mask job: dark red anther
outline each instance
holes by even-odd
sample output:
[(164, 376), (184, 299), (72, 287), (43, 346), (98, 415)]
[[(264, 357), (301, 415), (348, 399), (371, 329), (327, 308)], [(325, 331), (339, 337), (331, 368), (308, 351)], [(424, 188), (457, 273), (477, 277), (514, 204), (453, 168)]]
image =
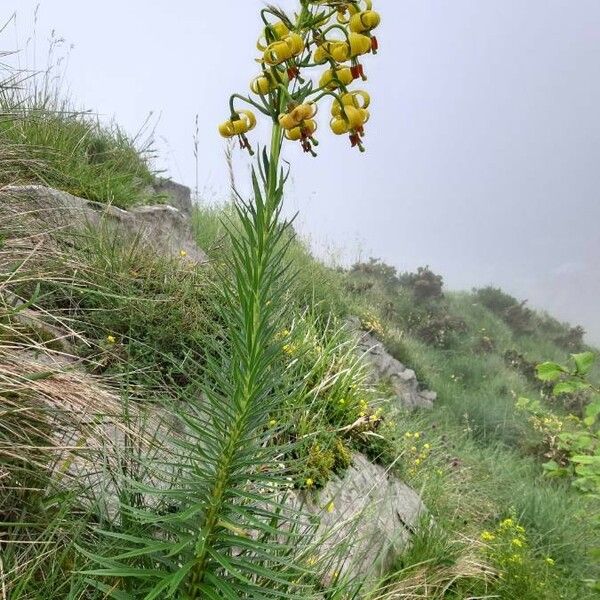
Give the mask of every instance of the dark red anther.
[(360, 75), (361, 71), (361, 66), (362, 65), (358, 64), (356, 65), (352, 65), (351, 68), (351, 74), (354, 79), (356, 79), (362, 75)]
[(351, 146), (353, 147), (357, 146), (360, 140), (359, 136), (356, 134), (351, 134), (350, 136)]
[(298, 77), (299, 73), (300, 72), (298, 67), (294, 66), (287, 68), (287, 74), (290, 81)]
[(371, 41), (371, 47), (373, 52), (376, 53), (379, 48), (379, 46), (377, 38), (374, 36), (372, 36)]

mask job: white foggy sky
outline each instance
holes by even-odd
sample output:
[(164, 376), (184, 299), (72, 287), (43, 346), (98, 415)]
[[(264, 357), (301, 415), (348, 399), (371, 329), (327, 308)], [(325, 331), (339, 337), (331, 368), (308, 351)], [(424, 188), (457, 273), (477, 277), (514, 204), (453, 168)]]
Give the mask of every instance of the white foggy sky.
[[(378, 34), (382, 52), (364, 60), (373, 102), (365, 156), (350, 150), (346, 139), (328, 134), (326, 116), (321, 120), (319, 159), (305, 157), (293, 144), (284, 153), (293, 163), (293, 186), (288, 197), (288, 213), (299, 210), (301, 229), (321, 252), (331, 245), (346, 259), (376, 255), (404, 270), (427, 264), (444, 276), (448, 286), (457, 289), (493, 283), (563, 318), (584, 324), (593, 340), (600, 341), (600, 233), (600, 2), (593, 0), (375, 0), (384, 20)], [(130, 134), (137, 131), (150, 111), (161, 115), (157, 127), (161, 163), (173, 178), (194, 187), (195, 171), (192, 142), (196, 112), (200, 121), (199, 187), (205, 200), (226, 199), (228, 177), (216, 124), (228, 116), (228, 93), (246, 90), (248, 82), (258, 71), (254, 47), (260, 26), (257, 9), (264, 4), (257, 0), (140, 0), (89, 2), (78, 0), (41, 0), (37, 30), (37, 68), (45, 66), (44, 45), (51, 29), (75, 46), (69, 55), (68, 84), (76, 102), (117, 120)], [(16, 9), (18, 23), (3, 34), (3, 45), (24, 47), (33, 30), (34, 0), (4, 0), (0, 13), (3, 21)], [(247, 175), (247, 158), (236, 155), (237, 179), (240, 184)], [(253, 132), (253, 141), (266, 141), (264, 131)], [(281, 7), (295, 7), (294, 0), (280, 0)]]

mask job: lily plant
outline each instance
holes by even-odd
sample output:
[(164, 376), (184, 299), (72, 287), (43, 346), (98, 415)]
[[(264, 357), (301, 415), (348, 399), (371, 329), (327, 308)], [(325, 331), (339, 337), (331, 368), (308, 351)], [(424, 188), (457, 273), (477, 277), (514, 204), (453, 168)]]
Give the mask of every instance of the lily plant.
[(315, 156), (318, 108), (327, 101), (332, 133), (349, 136), (351, 144), (362, 152), (370, 98), (365, 90), (352, 87), (367, 80), (361, 59), (379, 48), (374, 32), (381, 21), (370, 0), (299, 0), (299, 9), (293, 16), (269, 5), (261, 11), (262, 27), (257, 45), (261, 70), (250, 83), (250, 95), (232, 94), (229, 118), (218, 127), (221, 136), (239, 139), (241, 147), (254, 153), (247, 135), (257, 126), (257, 115), (271, 120), (271, 145), (263, 150), (252, 174), (253, 196), (251, 201), (236, 197), (235, 218), (226, 223), (232, 252), (222, 261), (215, 309), (224, 332), (207, 360), (203, 395), (175, 408), (184, 433), (168, 441), (168, 454), (160, 464), (162, 486), (152, 486), (143, 481), (129, 483), (130, 492), (123, 496), (137, 499), (135, 505), (121, 501), (121, 520), (95, 532), (95, 551), (83, 550), (98, 567), (86, 571), (87, 581), (107, 598), (178, 598), (189, 600), (284, 598), (354, 598), (341, 590), (341, 580), (334, 560), (313, 544), (316, 523), (287, 500), (298, 492), (292, 489), (294, 447), (288, 440), (285, 448), (275, 442), (285, 396), (283, 389), (281, 332), (288, 291), (294, 279), (285, 254), (292, 236), (281, 213), (287, 174), (281, 167), (281, 152), (286, 141), (299, 142), (305, 152)]

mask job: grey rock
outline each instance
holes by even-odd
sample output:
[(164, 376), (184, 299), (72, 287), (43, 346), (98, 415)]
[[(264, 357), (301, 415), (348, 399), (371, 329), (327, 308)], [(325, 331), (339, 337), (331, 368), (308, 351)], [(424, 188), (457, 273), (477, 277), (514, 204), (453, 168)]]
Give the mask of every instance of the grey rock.
[(428, 513), (418, 493), (395, 477), (384, 468), (371, 462), (363, 454), (354, 454), (352, 465), (342, 478), (336, 477), (329, 481), (323, 490), (315, 494), (304, 492), (296, 494), (296, 503), (300, 509), (319, 518), (318, 534), (323, 535), (322, 554), (329, 554), (337, 548), (343, 548), (343, 554), (337, 567), (340, 571), (365, 576), (379, 576), (387, 570), (393, 558), (406, 549), (421, 520)]
[(431, 408), (437, 396), (434, 392), (420, 390), (418, 381), (415, 372), (404, 365), (388, 353), (383, 344), (372, 334), (362, 329), (360, 320), (356, 317), (348, 317), (347, 322), (348, 329), (356, 339), (358, 350), (371, 367), (372, 375), (371, 379), (374, 384), (380, 381), (387, 381), (391, 385), (400, 407), (411, 409), (422, 408)]
[(190, 216), (192, 212), (191, 192), (190, 188), (181, 184), (175, 182), (169, 179), (158, 178), (152, 187), (155, 194), (166, 196), (168, 204), (176, 208), (186, 215)]
[(15, 203), (19, 203), (22, 212), (30, 222), (37, 221), (39, 225), (31, 229), (46, 233), (59, 232), (69, 228), (84, 229), (90, 226), (96, 228), (103, 226), (113, 228), (117, 233), (139, 238), (141, 242), (159, 254), (174, 257), (180, 257), (187, 261), (202, 263), (208, 260), (206, 254), (197, 246), (189, 220), (179, 209), (169, 205), (138, 206), (128, 210), (83, 199), (61, 191), (38, 185), (6, 186), (0, 190), (0, 211), (4, 203), (11, 203), (13, 210)]

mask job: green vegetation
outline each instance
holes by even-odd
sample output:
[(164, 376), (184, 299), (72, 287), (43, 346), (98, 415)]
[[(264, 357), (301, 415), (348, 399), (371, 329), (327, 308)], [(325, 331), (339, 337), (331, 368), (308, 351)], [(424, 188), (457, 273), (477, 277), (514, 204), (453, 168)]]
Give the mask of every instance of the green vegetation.
[(143, 130), (132, 140), (115, 124), (109, 126), (101, 124), (99, 119), (87, 111), (78, 111), (61, 98), (60, 85), (51, 69), (37, 77), (27, 73), (19, 74), (0, 63), (0, 185), (33, 183), (47, 185), (93, 201), (112, 204), (124, 208), (135, 204), (161, 201), (151, 188), (153, 177), (150, 166), (153, 151), (149, 140), (142, 140)]
[[(565, 359), (569, 351), (586, 350), (580, 337), (571, 335), (577, 329), (530, 310), (527, 331), (507, 320), (502, 311), (487, 307), (490, 290), (461, 293), (443, 293), (441, 279), (425, 267), (414, 274), (396, 274), (394, 268), (376, 261), (354, 265), (350, 270), (330, 269), (311, 258), (303, 245), (296, 243), (292, 253), (299, 272), (294, 297), (298, 310), (307, 305), (324, 316), (360, 315), (364, 327), (379, 336), (391, 353), (417, 371), (422, 382), (439, 393), (433, 411), (395, 414), (384, 404), (383, 424), (377, 431), (386, 435), (383, 449), (371, 439), (368, 453), (385, 464), (394, 464), (394, 469), (422, 492), (438, 523), (433, 533), (425, 527), (421, 544), (413, 546), (408, 555), (399, 559), (397, 575), (384, 584), (381, 594), (431, 594), (423, 597), (466, 597), (470, 594), (495, 594), (508, 598), (555, 598), (596, 597), (586, 584), (599, 576), (593, 552), (599, 536), (590, 517), (597, 510), (597, 501), (574, 491), (567, 482), (554, 480), (545, 476), (543, 438), (535, 421), (523, 417), (517, 397), (530, 394), (572, 421), (591, 401), (577, 389), (557, 400), (536, 376), (536, 364), (547, 358)], [(505, 563), (512, 555), (501, 556), (480, 538), (485, 531), (493, 531), (508, 517), (524, 528), (527, 542), (512, 563)], [(195, 217), (199, 231), (215, 231), (215, 240), (202, 240), (209, 249), (218, 238), (215, 209), (198, 209)], [(516, 300), (495, 289), (490, 295), (509, 299), (508, 306), (523, 306)], [(497, 576), (508, 565), (506, 577)]]
[[(404, 275), (376, 259), (338, 270), (320, 263), (269, 210), (261, 213), (244, 204), (196, 208), (193, 220), (200, 244), (212, 261), (200, 268), (181, 257), (157, 256), (135, 239), (119, 238), (109, 229), (47, 233), (34, 227), (17, 199), (0, 205), (0, 599), (81, 599), (162, 597), (384, 599), (589, 599), (598, 596), (598, 368), (580, 330), (540, 314), (495, 287), (459, 294), (444, 290), (442, 278), (426, 267)], [(142, 191), (151, 180), (146, 161), (117, 129), (106, 130), (82, 115), (57, 114), (55, 106), (19, 103), (6, 91), (0, 126), (2, 183), (43, 182), (92, 199), (126, 207), (150, 200)], [(288, 494), (313, 495), (350, 466), (353, 452), (362, 452), (420, 491), (429, 510), (406, 550), (382, 578), (361, 580), (340, 572), (347, 546), (325, 550), (314, 520), (281, 501)], [(344, 321), (353, 314), (392, 354), (416, 371), (422, 384), (439, 393), (433, 409), (410, 412), (398, 408), (387, 381), (372, 383)], [(256, 204), (282, 193), (267, 161), (264, 180), (255, 179)], [(265, 243), (258, 255), (251, 238), (257, 231)]]

